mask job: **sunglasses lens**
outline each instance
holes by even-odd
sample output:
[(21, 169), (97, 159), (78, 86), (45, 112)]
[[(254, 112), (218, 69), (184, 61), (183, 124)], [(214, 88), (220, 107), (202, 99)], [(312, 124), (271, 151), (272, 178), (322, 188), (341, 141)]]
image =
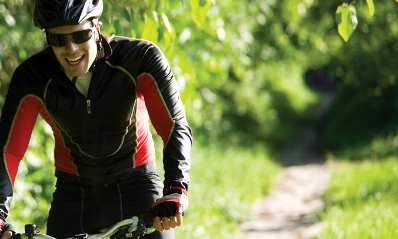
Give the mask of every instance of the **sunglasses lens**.
[(47, 38), (48, 44), (57, 47), (62, 47), (66, 45), (69, 39), (71, 39), (73, 43), (79, 44), (83, 43), (89, 40), (92, 36), (92, 29), (87, 29), (80, 31), (74, 32), (70, 34), (47, 34)]
[(53, 46), (58, 47), (65, 46), (67, 44), (68, 38), (64, 35), (50, 34), (46, 36), (49, 44)]
[(87, 30), (80, 31), (72, 33), (71, 35), (73, 40), (76, 44), (80, 44), (85, 42), (89, 40), (90, 39), (92, 35), (92, 31), (91, 29), (87, 29)]

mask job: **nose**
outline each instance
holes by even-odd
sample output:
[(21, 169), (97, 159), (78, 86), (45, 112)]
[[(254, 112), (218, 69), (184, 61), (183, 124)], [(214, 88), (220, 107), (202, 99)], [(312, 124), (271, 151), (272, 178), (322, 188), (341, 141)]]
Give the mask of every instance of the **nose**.
[(78, 49), (78, 44), (74, 43), (71, 39), (68, 39), (68, 41), (66, 45), (65, 44), (65, 48), (66, 50), (74, 52), (75, 51)]

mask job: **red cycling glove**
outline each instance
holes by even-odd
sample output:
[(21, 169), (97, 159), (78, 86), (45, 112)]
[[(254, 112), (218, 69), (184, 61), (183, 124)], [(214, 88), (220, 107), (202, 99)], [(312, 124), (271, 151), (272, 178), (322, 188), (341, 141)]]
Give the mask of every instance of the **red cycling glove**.
[(152, 213), (153, 217), (158, 217), (162, 218), (167, 217), (174, 216), (178, 213), (184, 215), (184, 213), (188, 205), (188, 197), (183, 193), (173, 193), (169, 195), (167, 195), (157, 200), (152, 206)]
[(2, 232), (4, 225), (5, 221), (1, 218), (0, 219), (0, 234)]

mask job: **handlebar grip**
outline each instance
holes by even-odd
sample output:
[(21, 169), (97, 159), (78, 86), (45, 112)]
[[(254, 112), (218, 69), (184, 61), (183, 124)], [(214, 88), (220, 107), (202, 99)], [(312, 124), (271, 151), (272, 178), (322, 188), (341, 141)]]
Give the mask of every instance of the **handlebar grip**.
[(153, 227), (153, 216), (151, 212), (146, 212), (148, 213), (143, 213), (142, 216), (146, 228), (150, 228)]
[(20, 233), (14, 233), (16, 234), (12, 235), (10, 239), (22, 239), (22, 234)]

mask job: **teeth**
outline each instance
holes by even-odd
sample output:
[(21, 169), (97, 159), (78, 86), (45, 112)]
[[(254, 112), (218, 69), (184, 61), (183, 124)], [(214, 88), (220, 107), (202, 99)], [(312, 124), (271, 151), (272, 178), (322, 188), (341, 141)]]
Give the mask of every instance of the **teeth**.
[(72, 58), (67, 58), (67, 60), (68, 60), (70, 64), (76, 64), (81, 60), (83, 56), (78, 56), (80, 57)]

